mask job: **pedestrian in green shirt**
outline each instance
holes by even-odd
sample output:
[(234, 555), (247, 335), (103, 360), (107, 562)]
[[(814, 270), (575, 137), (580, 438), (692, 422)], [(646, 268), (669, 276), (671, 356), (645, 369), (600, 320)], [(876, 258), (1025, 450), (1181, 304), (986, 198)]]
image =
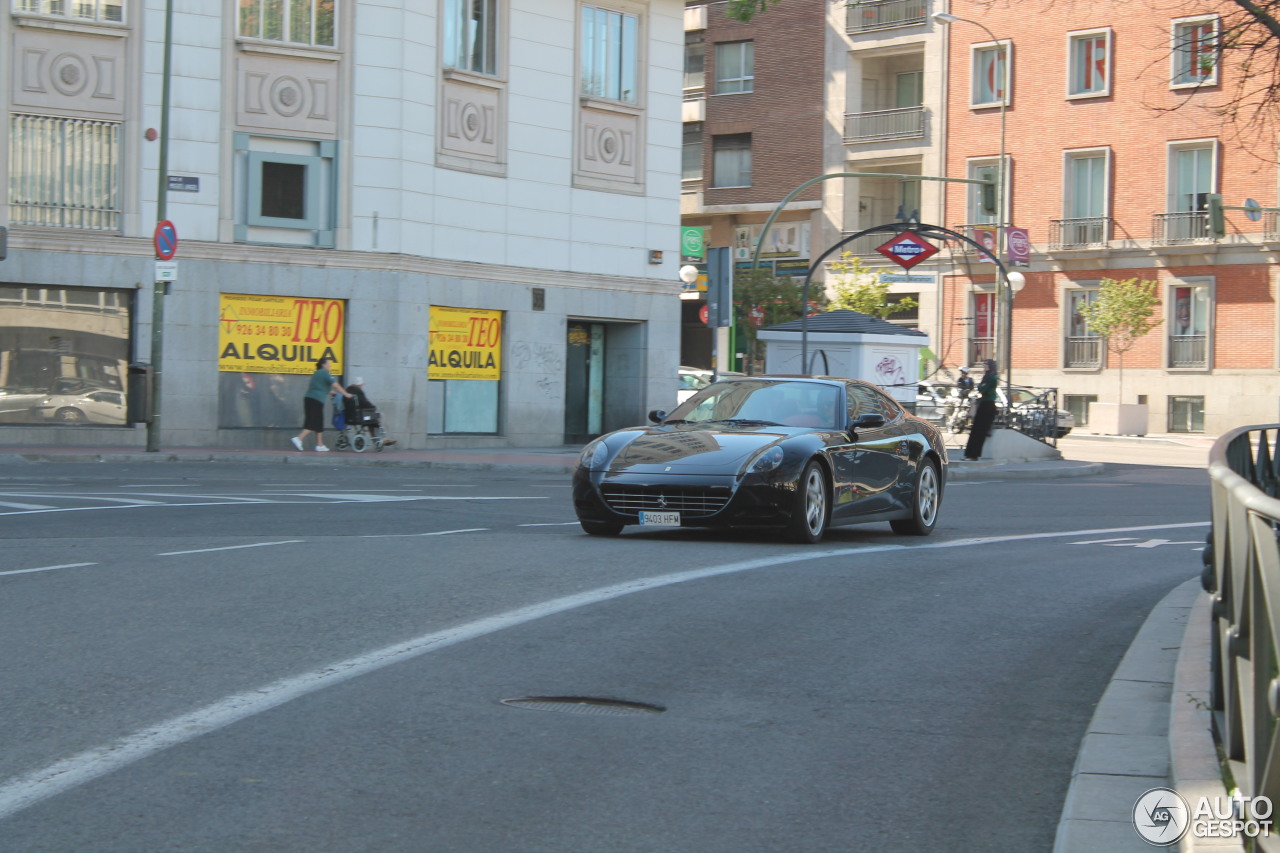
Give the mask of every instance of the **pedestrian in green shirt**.
[(992, 359), (987, 359), (984, 363), (986, 368), (985, 372), (977, 387), (978, 403), (964, 454), (965, 461), (977, 461), (981, 456), (984, 443), (993, 426), (997, 411), (997, 391), (999, 384), (996, 362)]
[(345, 398), (353, 397), (332, 376), (329, 371), (331, 361), (327, 357), (316, 361), (316, 370), (312, 375), (304, 400), (304, 427), (299, 435), (290, 439), (292, 443), (299, 452), (304, 449), (303, 440), (313, 432), (316, 436), (315, 451), (326, 452), (330, 450), (323, 442), (324, 418), (324, 405), (330, 393), (340, 394)]

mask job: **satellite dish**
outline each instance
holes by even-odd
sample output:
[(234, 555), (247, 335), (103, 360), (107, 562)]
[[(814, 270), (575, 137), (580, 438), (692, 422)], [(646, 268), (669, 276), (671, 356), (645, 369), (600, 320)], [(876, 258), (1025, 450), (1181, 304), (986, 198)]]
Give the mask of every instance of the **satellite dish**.
[(1251, 221), (1259, 221), (1262, 217), (1262, 209), (1260, 204), (1252, 198), (1245, 199), (1244, 205), (1246, 218)]

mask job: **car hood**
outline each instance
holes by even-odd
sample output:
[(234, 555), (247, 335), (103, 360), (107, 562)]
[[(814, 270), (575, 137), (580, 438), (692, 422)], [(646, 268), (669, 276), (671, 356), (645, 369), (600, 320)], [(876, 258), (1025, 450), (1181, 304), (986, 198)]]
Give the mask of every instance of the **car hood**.
[(733, 475), (756, 452), (789, 436), (808, 433), (813, 430), (782, 427), (753, 428), (743, 427), (727, 427), (709, 428), (705, 425), (679, 424), (618, 431), (605, 440), (612, 450), (622, 444), (609, 463), (609, 471), (617, 473), (664, 473)]

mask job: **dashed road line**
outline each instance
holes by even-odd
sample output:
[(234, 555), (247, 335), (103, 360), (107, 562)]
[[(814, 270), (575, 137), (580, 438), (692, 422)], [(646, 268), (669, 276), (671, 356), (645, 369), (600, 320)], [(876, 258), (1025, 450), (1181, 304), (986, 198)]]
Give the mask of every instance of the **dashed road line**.
[(265, 542), (230, 546), (226, 546), (173, 552), (165, 552), (156, 555), (158, 556), (171, 556), (213, 552), (262, 547), (289, 544), (295, 544), (304, 542), (306, 540), (282, 540), (284, 541)]
[(51, 571), (70, 568), (93, 566), (98, 563), (74, 563), (67, 564), (25, 569), (17, 570), (12, 570), (0, 572), (0, 576), (15, 575), (30, 573)]
[(436, 536), (475, 532), (486, 532), (489, 528), (470, 528), (466, 529), (460, 529), (417, 533), (395, 534), (364, 534), (359, 538), (388, 538), (411, 537)]

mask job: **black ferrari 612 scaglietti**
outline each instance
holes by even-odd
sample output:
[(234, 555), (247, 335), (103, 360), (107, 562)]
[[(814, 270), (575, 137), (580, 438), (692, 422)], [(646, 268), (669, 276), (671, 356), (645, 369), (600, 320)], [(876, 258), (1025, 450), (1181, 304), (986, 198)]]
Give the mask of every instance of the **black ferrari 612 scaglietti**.
[(573, 481), (574, 507), (583, 530), (592, 535), (616, 536), (625, 526), (660, 527), (686, 526), (778, 528), (796, 542), (818, 543), (829, 526), (886, 521), (901, 535), (928, 535), (937, 523), (949, 458), (939, 429), (910, 414), (877, 386), (859, 380), (829, 377), (760, 376), (723, 380), (703, 388), (671, 412), (650, 412), (654, 425), (617, 430), (592, 441), (584, 448)]

